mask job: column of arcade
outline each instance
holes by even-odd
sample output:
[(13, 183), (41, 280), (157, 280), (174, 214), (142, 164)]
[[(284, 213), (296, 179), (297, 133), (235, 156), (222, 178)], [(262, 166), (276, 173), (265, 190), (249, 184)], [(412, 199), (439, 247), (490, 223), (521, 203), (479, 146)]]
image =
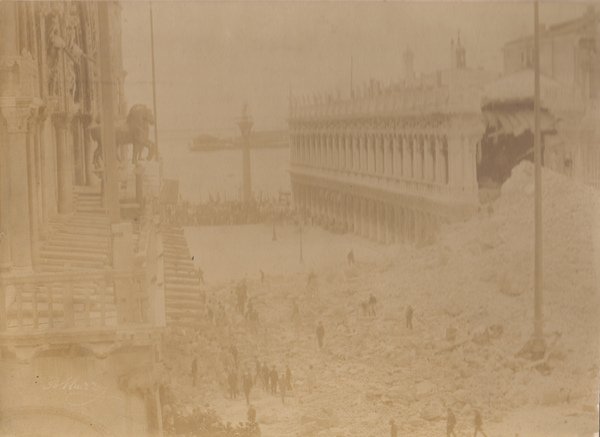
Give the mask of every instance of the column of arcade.
[(293, 180), (292, 187), (297, 208), (304, 218), (329, 230), (339, 233), (351, 232), (357, 235), (385, 244), (400, 242), (424, 243), (433, 239), (441, 222), (445, 219), (433, 213), (397, 204), (376, 198), (305, 183)]
[(344, 172), (394, 180), (420, 183), (427, 186), (445, 187), (452, 192), (476, 191), (476, 167), (474, 157), (474, 146), (478, 138), (465, 138), (450, 134), (437, 135), (420, 132), (407, 132), (403, 133), (370, 131), (354, 131), (325, 134), (320, 131), (311, 131), (291, 133), (291, 163), (295, 166), (303, 166), (335, 172)]

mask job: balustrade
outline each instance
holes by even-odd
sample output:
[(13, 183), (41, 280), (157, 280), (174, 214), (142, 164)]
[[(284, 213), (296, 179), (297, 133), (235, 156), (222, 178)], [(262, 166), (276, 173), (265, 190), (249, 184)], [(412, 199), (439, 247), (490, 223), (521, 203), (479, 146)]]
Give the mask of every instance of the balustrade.
[(43, 331), (57, 329), (68, 329), (102, 328), (119, 325), (148, 323), (148, 298), (143, 286), (144, 271), (120, 272), (110, 270), (105, 272), (99, 271), (77, 271), (62, 273), (37, 273), (21, 277), (4, 278), (0, 286), (0, 331)]
[(0, 278), (0, 333), (12, 333), (23, 334), (55, 331), (84, 332), (88, 330), (116, 329), (119, 327), (156, 326), (158, 316), (164, 312), (164, 294), (159, 293), (162, 284), (156, 224), (147, 216), (139, 237), (138, 264), (135, 269), (120, 271), (112, 269), (102, 270), (70, 270), (67, 264), (65, 272), (55, 273), (36, 273), (20, 276), (8, 276)]

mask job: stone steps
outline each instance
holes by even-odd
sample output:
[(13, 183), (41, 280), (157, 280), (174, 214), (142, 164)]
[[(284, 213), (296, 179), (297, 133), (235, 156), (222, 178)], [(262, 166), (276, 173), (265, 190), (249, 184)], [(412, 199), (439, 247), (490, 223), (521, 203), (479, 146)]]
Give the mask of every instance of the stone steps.
[(164, 250), (165, 298), (167, 321), (169, 325), (181, 327), (190, 326), (191, 322), (204, 316), (204, 305), (203, 288), (198, 278), (196, 269), (190, 255), (188, 246), (182, 228), (163, 227), (162, 232)]
[(55, 259), (61, 259), (79, 261), (93, 261), (105, 263), (108, 261), (108, 254), (96, 252), (97, 253), (75, 250), (68, 250), (66, 247), (65, 250), (52, 250), (48, 248), (42, 248), (40, 251), (40, 255), (42, 258)]
[(86, 253), (95, 254), (101, 254), (106, 255), (108, 252), (109, 244), (101, 245), (93, 245), (93, 246), (85, 244), (76, 245), (65, 241), (51, 241), (44, 245), (44, 249), (42, 250), (47, 250), (51, 252), (68, 253), (73, 252), (75, 248), (77, 252), (82, 254)]

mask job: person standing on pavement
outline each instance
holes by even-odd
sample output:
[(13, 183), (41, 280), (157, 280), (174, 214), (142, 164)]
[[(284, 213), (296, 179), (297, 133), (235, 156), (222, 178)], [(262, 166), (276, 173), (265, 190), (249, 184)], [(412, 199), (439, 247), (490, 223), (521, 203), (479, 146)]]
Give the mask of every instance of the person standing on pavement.
[(279, 387), (280, 385), (280, 391), (282, 402), (283, 405), (285, 402), (285, 397), (287, 389), (286, 378), (285, 372), (281, 374), (280, 382)]
[(475, 412), (474, 423), (475, 429), (474, 433), (474, 437), (475, 437), (480, 433), (485, 437), (487, 437), (487, 434), (483, 431), (482, 426), (482, 418), (480, 413), (477, 409)]
[(413, 325), (412, 322), (414, 314), (414, 310), (412, 306), (410, 305), (409, 305), (406, 310), (406, 327), (411, 330), (413, 329)]
[(247, 370), (245, 374), (243, 376), (243, 389), (247, 404), (249, 405), (249, 397), (252, 386), (252, 378), (249, 371)]
[(449, 407), (447, 410), (447, 437), (452, 437), (450, 436), (456, 437), (456, 433), (455, 433), (454, 429), (456, 425), (456, 418), (453, 412)]
[(195, 388), (197, 381), (198, 368), (197, 357), (193, 357), (195, 358), (192, 361), (191, 368), (191, 372), (193, 385)]
[(286, 365), (285, 380), (285, 382), (287, 390), (291, 391), (292, 389), (292, 373), (290, 368), (289, 365)]
[(256, 422), (256, 411), (253, 405), (251, 404), (250, 403), (247, 413), (247, 419), (250, 424), (251, 422), (251, 424)]
[(278, 373), (274, 365), (273, 364), (270, 374), (270, 376), (271, 394), (275, 395), (277, 394), (278, 380)]
[(309, 394), (312, 394), (313, 390), (315, 386), (315, 377), (314, 370), (312, 365), (309, 365), (309, 369), (307, 377), (307, 382)]
[(319, 321), (319, 323), (316, 329), (316, 333), (318, 342), (319, 349), (321, 349), (323, 345), (323, 341), (325, 332), (324, 329), (323, 325), (321, 321)]

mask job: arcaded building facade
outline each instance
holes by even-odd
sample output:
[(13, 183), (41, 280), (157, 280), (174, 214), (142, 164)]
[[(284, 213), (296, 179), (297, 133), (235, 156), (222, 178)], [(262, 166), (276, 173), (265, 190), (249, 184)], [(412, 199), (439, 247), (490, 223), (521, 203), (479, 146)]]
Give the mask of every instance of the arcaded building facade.
[(451, 69), (415, 80), (411, 73), (412, 54), (406, 53), (407, 79), (403, 84), (382, 88), (378, 83), (372, 83), (346, 100), (331, 97), (297, 98), (292, 101), (289, 120), (291, 144), (291, 176), (294, 198), (301, 213), (333, 230), (352, 232), (381, 242), (410, 241), (425, 241), (433, 236), (440, 223), (468, 215), (478, 206), (477, 150), (484, 128), (480, 119), (480, 102), (482, 86), (494, 77), (485, 71), (467, 69), (464, 64), (464, 50), (453, 46), (458, 60)]

